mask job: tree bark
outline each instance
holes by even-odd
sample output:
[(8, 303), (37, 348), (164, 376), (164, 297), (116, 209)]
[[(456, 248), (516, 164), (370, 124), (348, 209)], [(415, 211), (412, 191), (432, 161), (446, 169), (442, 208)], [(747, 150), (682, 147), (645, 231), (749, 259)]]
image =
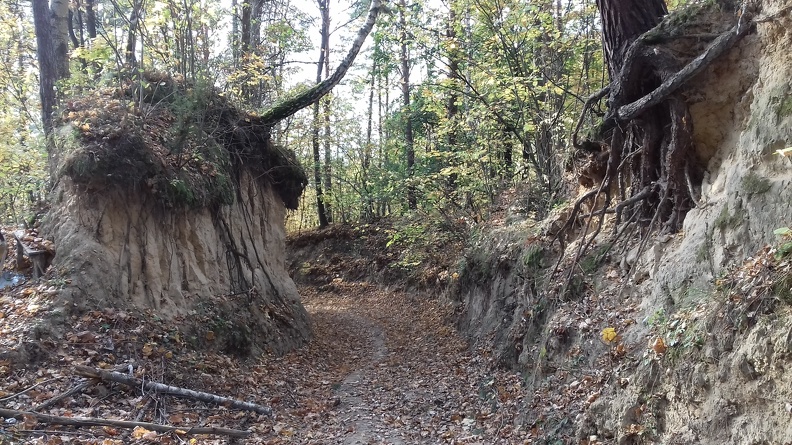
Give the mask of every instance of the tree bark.
[(667, 13), (667, 9), (664, 0), (596, 0), (602, 22), (603, 36), (603, 46), (609, 72), (612, 80), (620, 72), (624, 58), (629, 47), (638, 37), (658, 24)]
[[(330, 221), (329, 221), (322, 181), (322, 173), (320, 149), (321, 148), (320, 137), (320, 102), (316, 101), (313, 106), (312, 141), (314, 168), (314, 184), (316, 192), (317, 206), (317, 211), (320, 228), (327, 227)], [(329, 16), (329, 0), (318, 0), (318, 4), (322, 20), (320, 52), (317, 64), (316, 84), (319, 85), (322, 81), (322, 73), (324, 69), (329, 50), (330, 17)]]
[(415, 160), (414, 139), (412, 121), (410, 90), (410, 64), (407, 38), (406, 19), (406, 0), (400, 0), (399, 4), (400, 48), (401, 78), (402, 106), (403, 107), (402, 114), (404, 121), (404, 135), (406, 155), (407, 181), (407, 203), (410, 210), (417, 210), (417, 202), (416, 189), (413, 183), (415, 170)]
[(86, 16), (86, 29), (88, 33), (88, 37), (92, 40), (97, 37), (96, 22), (96, 15), (94, 7), (94, 0), (85, 0)]
[(52, 29), (52, 39), (53, 53), (55, 57), (55, 66), (58, 79), (69, 78), (69, 33), (68, 26), (69, 4), (68, 0), (52, 0), (50, 8), (51, 17), (50, 22)]
[[(331, 126), (330, 122), (331, 104), (331, 96), (325, 96), (323, 99), (323, 115), (324, 131), (323, 138), (324, 160), (323, 172), (324, 176), (324, 189), (326, 196), (333, 197), (332, 190), (332, 179)], [(325, 58), (324, 62), (325, 78), (329, 77), (330, 63), (329, 27), (330, 23), (329, 12), (329, 0), (324, 0), (327, 4), (327, 21), (328, 25), (327, 30), (327, 39), (325, 39)], [(325, 205), (326, 215), (329, 223), (334, 222), (333, 207), (329, 199), (325, 199)]]
[(129, 23), (129, 28), (125, 52), (125, 61), (128, 68), (136, 68), (138, 63), (136, 56), (137, 36), (139, 29), (139, 23), (142, 5), (140, 0), (133, 0), (132, 10), (130, 14)]
[[(456, 153), (458, 148), (458, 121), (460, 96), (459, 91), (461, 87), (458, 80), (462, 77), (460, 67), (461, 53), (457, 33), (457, 27), (460, 26), (456, 2), (451, 1), (449, 5), (449, 14), (446, 29), (446, 37), (449, 43), (447, 80), (451, 86), (448, 90), (445, 107), (447, 121), (450, 126), (446, 139), (447, 148), (449, 152)], [(458, 174), (454, 171), (447, 179), (447, 198), (452, 205), (461, 206), (457, 194), (457, 186)], [(456, 166), (456, 155), (451, 158), (452, 165)]]
[[(47, 0), (32, 0), (32, 5), (37, 45), (37, 56), (39, 67), (39, 87), (42, 109), (42, 122), (45, 135), (51, 135), (53, 127), (52, 115), (56, 105), (55, 86), (56, 81), (59, 80), (51, 26), (49, 12), (49, 5)], [(48, 150), (50, 157), (52, 161), (52, 152)], [(51, 161), (49, 166), (54, 167)]]

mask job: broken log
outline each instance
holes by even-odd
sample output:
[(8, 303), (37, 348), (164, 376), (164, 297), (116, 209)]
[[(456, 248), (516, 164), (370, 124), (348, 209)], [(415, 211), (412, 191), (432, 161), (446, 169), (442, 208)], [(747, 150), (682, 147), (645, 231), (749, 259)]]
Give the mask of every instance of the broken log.
[(273, 412), (271, 408), (249, 402), (245, 402), (213, 394), (196, 391), (135, 378), (116, 372), (111, 372), (99, 369), (92, 368), (85, 366), (75, 366), (75, 372), (80, 375), (97, 379), (119, 383), (135, 388), (142, 388), (149, 391), (154, 391), (162, 394), (216, 404), (230, 408), (255, 412), (264, 415), (271, 416)]
[(217, 427), (182, 427), (161, 425), (152, 423), (105, 419), (97, 418), (65, 417), (49, 415), (32, 412), (7, 409), (0, 408), (0, 417), (8, 419), (13, 418), (19, 420), (32, 417), (38, 422), (43, 423), (72, 426), (105, 426), (123, 428), (131, 428), (140, 427), (148, 430), (162, 433), (171, 432), (175, 432), (181, 435), (195, 435), (199, 434), (216, 435), (222, 435), (243, 438), (251, 436), (251, 432), (249, 431)]

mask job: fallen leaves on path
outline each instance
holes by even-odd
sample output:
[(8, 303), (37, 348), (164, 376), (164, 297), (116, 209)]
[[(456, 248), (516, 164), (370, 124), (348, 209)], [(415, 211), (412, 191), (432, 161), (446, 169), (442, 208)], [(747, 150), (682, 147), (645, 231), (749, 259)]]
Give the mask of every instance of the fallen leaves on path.
[[(3, 337), (0, 406), (27, 411), (83, 382), (73, 371), (73, 366), (84, 365), (107, 369), (129, 364), (135, 377), (271, 406), (276, 414), (270, 417), (189, 400), (182, 400), (108, 383), (96, 384), (39, 412), (59, 416), (145, 421), (181, 427), (206, 426), (251, 430), (252, 436), (240, 443), (263, 444), (312, 444), (521, 443), (531, 433), (514, 425), (522, 402), (522, 380), (518, 374), (494, 370), (488, 354), (473, 354), (451, 325), (451, 308), (425, 296), (385, 290), (365, 283), (348, 283), (338, 280), (320, 291), (308, 287), (301, 290), (312, 318), (314, 338), (306, 347), (281, 357), (268, 356), (245, 360), (208, 352), (195, 352), (173, 322), (159, 319), (154, 313), (134, 314), (109, 308), (72, 317), (70, 329), (53, 340), (35, 341), (30, 332), (41, 310), (49, 310), (47, 284), (10, 289), (2, 298), (9, 315), (0, 321)], [(79, 428), (39, 424), (32, 421), (6, 421), (0, 428), (0, 437), (40, 444), (68, 443), (105, 444), (138, 443), (183, 443), (181, 436), (109, 428)], [(225, 437), (196, 436), (191, 443), (225, 443)]]

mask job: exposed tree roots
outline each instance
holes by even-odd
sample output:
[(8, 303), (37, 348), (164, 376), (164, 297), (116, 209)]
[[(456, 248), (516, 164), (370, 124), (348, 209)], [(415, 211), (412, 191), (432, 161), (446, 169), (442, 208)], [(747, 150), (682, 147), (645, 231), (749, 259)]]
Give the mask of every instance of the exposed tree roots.
[[(586, 103), (572, 139), (578, 150), (589, 154), (592, 160), (579, 181), (585, 186), (599, 186), (579, 198), (557, 238), (564, 245), (564, 235), (582, 218), (586, 218), (581, 243), (574, 257), (574, 265), (578, 262), (602, 230), (606, 214), (614, 214), (614, 238), (619, 239), (626, 231), (625, 225), (639, 225), (643, 237), (640, 250), (653, 231), (673, 233), (679, 230), (686, 214), (698, 202), (697, 191), (700, 187), (705, 167), (694, 151), (691, 115), (679, 89), (756, 27), (754, 22), (742, 13), (731, 28), (716, 37), (699, 56), (686, 63), (662, 42), (665, 38), (657, 38), (661, 25), (636, 40), (627, 51), (621, 71), (608, 86), (591, 97)], [(607, 112), (602, 122), (581, 142), (578, 134), (593, 107), (607, 95)], [(588, 206), (588, 213), (583, 213), (584, 204)], [(575, 271), (571, 267), (568, 281)]]

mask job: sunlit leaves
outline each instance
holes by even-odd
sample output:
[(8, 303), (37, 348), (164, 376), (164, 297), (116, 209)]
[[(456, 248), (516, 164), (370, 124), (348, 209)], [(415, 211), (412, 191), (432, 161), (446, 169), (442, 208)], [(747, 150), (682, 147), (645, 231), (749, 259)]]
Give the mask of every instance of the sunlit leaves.
[(29, 210), (34, 205), (30, 198), (39, 199), (43, 196), (46, 175), (45, 171), (46, 159), (40, 139), (39, 126), (38, 86), (36, 82), (35, 61), (35, 53), (30, 44), (34, 39), (32, 26), (27, 8), (13, 2), (1, 2), (0, 7), (0, 45), (3, 49), (0, 53), (0, 220), (18, 222), (23, 218), (29, 218)]

